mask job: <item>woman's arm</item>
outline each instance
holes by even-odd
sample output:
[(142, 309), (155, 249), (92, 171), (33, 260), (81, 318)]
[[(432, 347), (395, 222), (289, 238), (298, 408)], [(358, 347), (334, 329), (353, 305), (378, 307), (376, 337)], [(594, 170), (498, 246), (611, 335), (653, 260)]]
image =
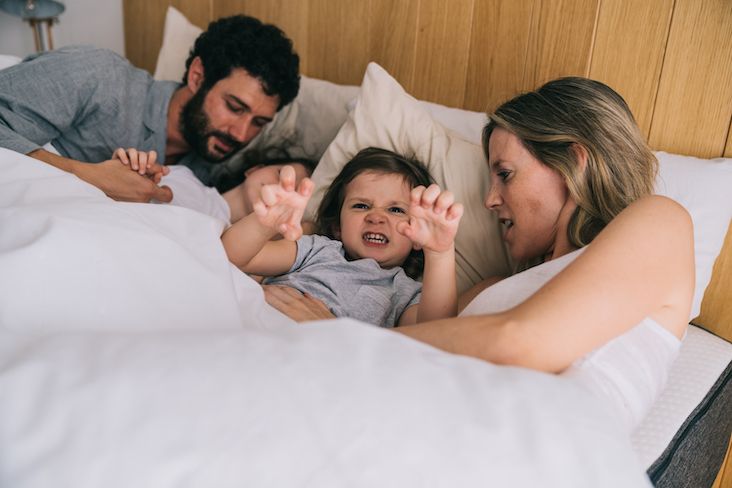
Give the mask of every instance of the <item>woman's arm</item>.
[(678, 203), (664, 197), (650, 196), (636, 201), (615, 218), (577, 259), (522, 304), (500, 314), (444, 320), (397, 329), (398, 331), (451, 352), (475, 356), (496, 363), (517, 365), (545, 371), (558, 372), (565, 369), (575, 360), (628, 330), (649, 315), (680, 338), (687, 323), (694, 286), (693, 230), (689, 215)]

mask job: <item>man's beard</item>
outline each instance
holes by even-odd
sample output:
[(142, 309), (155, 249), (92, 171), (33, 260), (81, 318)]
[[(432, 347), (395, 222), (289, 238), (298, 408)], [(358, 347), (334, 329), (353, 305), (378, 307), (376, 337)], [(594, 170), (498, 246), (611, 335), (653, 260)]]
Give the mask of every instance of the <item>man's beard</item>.
[[(245, 144), (235, 140), (225, 133), (211, 129), (208, 116), (203, 109), (204, 102), (208, 89), (200, 88), (184, 106), (182, 112), (180, 122), (180, 129), (183, 136), (186, 141), (196, 153), (211, 162), (220, 162), (236, 152), (245, 146)], [(228, 152), (222, 155), (218, 153), (212, 153), (208, 148), (208, 141), (213, 135), (231, 148)]]

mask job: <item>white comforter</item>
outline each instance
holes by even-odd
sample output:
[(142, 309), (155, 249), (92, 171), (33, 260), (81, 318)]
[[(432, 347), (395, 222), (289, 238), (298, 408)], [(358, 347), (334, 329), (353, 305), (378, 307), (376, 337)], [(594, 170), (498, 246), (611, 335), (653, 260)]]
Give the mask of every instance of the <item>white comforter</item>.
[(386, 330), (345, 319), (296, 325), (265, 304), (260, 287), (228, 263), (218, 238), (224, 224), (209, 217), (173, 206), (117, 203), (72, 176), (21, 155), (0, 149), (0, 487), (217, 487), (469, 486), (618, 487), (649, 486), (626, 438), (595, 399), (561, 378), (444, 353)]

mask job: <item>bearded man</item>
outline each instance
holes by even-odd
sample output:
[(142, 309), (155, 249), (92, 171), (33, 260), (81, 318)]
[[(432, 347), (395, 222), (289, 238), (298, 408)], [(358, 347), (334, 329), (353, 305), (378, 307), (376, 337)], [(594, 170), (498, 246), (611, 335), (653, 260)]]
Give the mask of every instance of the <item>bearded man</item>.
[[(182, 84), (168, 81), (155, 81), (146, 71), (133, 67), (128, 61), (111, 51), (87, 46), (74, 46), (36, 55), (0, 72), (0, 146), (28, 155), (71, 173), (99, 188), (112, 198), (123, 201), (147, 202), (152, 199), (167, 203), (173, 196), (170, 188), (158, 184), (166, 168), (157, 164), (156, 158), (166, 165), (181, 164), (189, 167), (204, 184), (212, 184), (208, 179), (211, 165), (223, 161), (245, 146), (273, 119), (276, 112), (295, 98), (299, 89), (299, 59), (290, 41), (279, 28), (248, 16), (238, 15), (213, 21), (196, 41), (188, 59)], [(58, 154), (42, 148), (49, 142)]]

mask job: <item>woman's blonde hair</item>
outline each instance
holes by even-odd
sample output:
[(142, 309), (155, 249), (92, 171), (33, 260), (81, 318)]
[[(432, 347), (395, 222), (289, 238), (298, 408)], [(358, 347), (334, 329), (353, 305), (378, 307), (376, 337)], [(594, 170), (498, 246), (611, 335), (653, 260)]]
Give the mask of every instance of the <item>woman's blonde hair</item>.
[[(491, 114), (483, 133), (483, 145), (488, 156), (488, 141), (494, 129), (500, 127), (516, 135), (533, 156), (562, 175), (577, 206), (568, 226), (568, 239), (573, 246), (582, 247), (590, 243), (615, 216), (636, 199), (653, 192), (658, 163), (642, 136), (631, 112), (623, 98), (611, 88), (601, 82), (579, 77), (567, 77), (551, 81), (534, 91), (520, 95), (501, 105)], [(588, 156), (585, 169), (579, 164), (578, 155), (584, 150)]]

